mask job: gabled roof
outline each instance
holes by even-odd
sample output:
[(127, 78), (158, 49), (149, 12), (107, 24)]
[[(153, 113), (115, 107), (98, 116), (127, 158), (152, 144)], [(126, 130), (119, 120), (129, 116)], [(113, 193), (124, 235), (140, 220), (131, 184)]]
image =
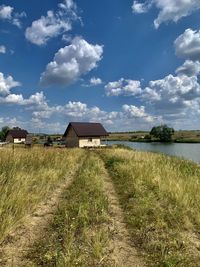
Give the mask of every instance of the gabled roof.
[(26, 137), (28, 133), (26, 130), (18, 129), (12, 129), (14, 130), (9, 130), (7, 134), (8, 137), (9, 133), (13, 138), (26, 138)]
[(103, 124), (97, 123), (79, 122), (70, 122), (64, 134), (64, 137), (66, 137), (69, 129), (72, 127), (78, 137), (94, 137), (107, 136), (108, 134), (107, 132), (102, 125)]

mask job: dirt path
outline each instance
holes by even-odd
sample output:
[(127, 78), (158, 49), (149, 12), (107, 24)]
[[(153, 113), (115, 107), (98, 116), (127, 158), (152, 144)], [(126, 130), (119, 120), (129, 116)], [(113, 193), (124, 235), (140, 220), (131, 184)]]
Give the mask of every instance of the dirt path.
[(58, 204), (62, 196), (63, 191), (70, 186), (76, 173), (78, 168), (72, 172), (66, 177), (66, 181), (57, 188), (51, 195), (48, 199), (38, 205), (33, 214), (28, 215), (23, 221), (23, 223), (15, 229), (9, 235), (0, 247), (0, 266), (9, 267), (15, 267), (28, 266), (28, 263), (25, 257), (26, 253), (33, 243), (39, 238), (41, 239), (44, 235), (46, 229), (53, 218), (55, 211), (57, 210)]
[(110, 226), (113, 233), (112, 239), (110, 243), (110, 249), (111, 253), (110, 255), (111, 259), (116, 263), (118, 267), (142, 267), (146, 266), (142, 259), (138, 254), (133, 244), (130, 239), (130, 237), (125, 224), (124, 219), (123, 211), (120, 206), (118, 198), (116, 193), (111, 179), (106, 169), (105, 168), (104, 183), (104, 190), (106, 195), (107, 195), (110, 206), (112, 221), (111, 219)]

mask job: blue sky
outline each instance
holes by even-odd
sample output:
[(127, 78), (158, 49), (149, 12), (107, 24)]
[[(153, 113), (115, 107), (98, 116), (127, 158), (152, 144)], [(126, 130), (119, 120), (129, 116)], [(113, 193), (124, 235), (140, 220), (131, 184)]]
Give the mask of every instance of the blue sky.
[(3, 0), (0, 5), (0, 125), (19, 126), (33, 132), (63, 133), (69, 121), (89, 121), (102, 122), (107, 130), (115, 131), (136, 130), (148, 130), (155, 125), (166, 123), (177, 129), (199, 129), (200, 121), (200, 86), (199, 82), (200, 66), (200, 5), (199, 0), (149, 0), (145, 1), (121, 0), (82, 0), (26, 1)]

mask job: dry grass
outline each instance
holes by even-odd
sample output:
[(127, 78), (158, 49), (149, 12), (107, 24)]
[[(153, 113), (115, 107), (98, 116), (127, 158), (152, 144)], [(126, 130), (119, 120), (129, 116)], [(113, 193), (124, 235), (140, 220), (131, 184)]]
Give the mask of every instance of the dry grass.
[(200, 196), (199, 192), (200, 178), (200, 166), (187, 161), (154, 153), (138, 152), (121, 149), (112, 149), (103, 151), (103, 156), (107, 167), (111, 175), (120, 199), (120, 202), (125, 212), (127, 222), (133, 239), (138, 248), (143, 250), (146, 254), (149, 265), (156, 266), (200, 266), (200, 241), (199, 237), (200, 227)]
[(114, 263), (109, 261), (109, 242), (112, 238), (112, 233), (108, 226), (110, 219), (109, 203), (104, 188), (105, 169), (99, 154), (103, 159), (113, 182), (125, 217), (131, 239), (141, 254), (146, 256), (147, 266), (180, 267), (195, 267), (200, 266), (200, 195), (199, 191), (200, 181), (200, 166), (191, 162), (159, 154), (142, 152), (118, 148), (97, 150), (98, 155), (86, 150), (72, 149), (51, 149), (37, 148), (29, 150), (18, 148), (13, 152), (6, 149), (0, 149), (0, 240), (2, 241), (5, 237), (28, 213), (32, 212), (41, 200), (45, 200), (50, 193), (80, 165), (80, 158), (86, 157), (86, 161), (80, 169), (74, 182), (64, 193), (57, 212), (51, 225), (50, 224), (44, 239), (38, 241), (31, 250), (28, 256), (31, 266), (114, 266)]
[(76, 167), (81, 155), (83, 154), (83, 151), (75, 149), (73, 150), (61, 150), (38, 148), (29, 150), (20, 148), (16, 149), (14, 152), (10, 149), (5, 148), (0, 150), (0, 240), (1, 242), (11, 229), (12, 229), (17, 225), (24, 216), (33, 211), (39, 202), (44, 199), (70, 174)]
[(108, 254), (108, 244), (110, 232), (109, 228), (107, 224), (109, 219), (108, 206), (108, 201), (103, 192), (102, 187), (104, 171), (102, 161), (96, 156), (92, 155), (89, 153), (86, 160), (81, 167), (73, 184), (64, 192), (62, 201), (52, 223), (46, 233), (46, 238), (39, 239), (29, 252), (27, 256), (30, 263), (28, 266), (59, 266), (57, 267), (66, 266), (64, 267), (83, 266), (91, 267), (98, 266), (110, 266), (107, 256)]

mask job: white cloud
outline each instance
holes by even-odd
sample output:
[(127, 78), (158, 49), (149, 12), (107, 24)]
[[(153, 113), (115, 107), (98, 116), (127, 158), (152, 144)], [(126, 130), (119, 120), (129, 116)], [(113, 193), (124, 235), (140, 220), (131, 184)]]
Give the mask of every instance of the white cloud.
[(102, 84), (102, 80), (99, 78), (92, 77), (90, 80), (90, 84), (94, 86), (101, 85)]
[(146, 113), (145, 108), (146, 107), (142, 106), (138, 108), (139, 107), (132, 105), (128, 105), (126, 104), (122, 106), (123, 114), (126, 118), (126, 119), (128, 118), (129, 119), (134, 118), (138, 118), (142, 119), (141, 118), (145, 121), (149, 122), (153, 122), (154, 121), (154, 117), (151, 116)]
[(103, 51), (103, 46), (90, 44), (83, 39), (77, 37), (77, 38), (73, 39), (72, 43), (70, 45), (60, 49), (55, 55), (53, 61), (48, 64), (45, 71), (41, 76), (40, 81), (43, 86), (60, 85), (68, 85), (73, 82), (77, 80), (80, 76), (85, 74), (97, 67), (97, 63), (101, 60)]
[(141, 3), (137, 1), (133, 1), (132, 9), (133, 13), (139, 13), (137, 14), (146, 13), (149, 9), (150, 7), (150, 3), (146, 2), (145, 3)]
[(174, 42), (176, 54), (177, 56), (192, 60), (200, 60), (200, 29), (199, 31), (195, 31), (191, 29), (186, 29), (184, 33), (179, 36)]
[(186, 60), (183, 65), (178, 68), (177, 67), (176, 73), (179, 75), (196, 76), (198, 76), (200, 73), (200, 62), (198, 61), (196, 61)]
[(152, 101), (158, 101), (162, 98), (161, 97), (160, 93), (153, 89), (149, 87), (146, 87), (143, 91), (141, 97), (146, 100), (149, 101), (149, 100)]
[(29, 99), (25, 100), (25, 103), (29, 105), (36, 105), (40, 107), (41, 108), (46, 108), (48, 106), (46, 98), (43, 92), (36, 92), (36, 93), (30, 96)]
[(14, 80), (12, 76), (4, 77), (4, 74), (0, 72), (0, 94), (8, 94), (10, 93), (10, 89), (12, 89), (13, 88), (21, 85), (21, 83)]
[(7, 96), (1, 97), (0, 98), (0, 103), (4, 104), (8, 104), (26, 106), (34, 106), (35, 108), (42, 109), (48, 109), (48, 105), (47, 102), (46, 97), (45, 97), (43, 92), (36, 92), (36, 93), (32, 95), (28, 98), (24, 98), (22, 94), (8, 94)]
[(62, 106), (55, 106), (49, 107), (45, 109), (33, 112), (33, 120), (36, 122), (41, 123), (42, 120), (46, 120), (58, 116), (62, 118), (65, 118), (64, 121), (83, 121), (96, 122), (100, 122), (107, 126), (112, 127), (125, 127), (130, 129), (131, 125), (135, 126), (137, 121), (137, 125), (151, 125), (157, 118), (148, 114), (145, 110), (145, 106), (138, 107), (131, 105), (123, 105), (120, 111), (112, 111), (108, 112), (103, 110), (96, 106), (90, 107), (85, 103), (79, 102), (81, 101), (75, 102), (70, 101)]
[(24, 103), (24, 100), (22, 94), (16, 95), (18, 94), (10, 94), (5, 97), (0, 97), (0, 103), (5, 103), (14, 104), (18, 104), (20, 105)]
[(64, 3), (60, 3), (59, 6), (64, 9), (65, 9), (74, 10), (72, 9), (76, 10), (77, 8), (77, 7), (74, 1), (72, 0), (64, 0)]
[(43, 119), (47, 119), (50, 118), (54, 111), (53, 109), (48, 109), (46, 110), (34, 111), (32, 115), (33, 115), (33, 118), (39, 120)]
[(22, 26), (21, 19), (27, 16), (25, 12), (24, 11), (20, 13), (14, 13), (14, 15), (12, 19), (12, 24), (18, 27), (19, 28), (23, 27)]
[(182, 18), (188, 16), (197, 10), (200, 9), (200, 4), (199, 0), (147, 0), (141, 3), (141, 1), (134, 1), (133, 4), (132, 8), (134, 13), (143, 13), (148, 11), (148, 9), (154, 5), (158, 8), (159, 12), (158, 17), (154, 20), (154, 24), (155, 28), (159, 27), (161, 23), (165, 22), (172, 21), (176, 22)]
[(19, 13), (15, 12), (14, 13), (14, 8), (10, 6), (1, 5), (0, 8), (0, 19), (2, 20), (6, 20), (13, 24), (14, 25), (20, 28), (21, 28), (21, 18), (26, 17), (26, 13), (24, 12)]
[(12, 17), (12, 13), (14, 8), (10, 6), (1, 5), (0, 8), (0, 19), (6, 20), (6, 19), (10, 20)]
[(0, 53), (5, 54), (6, 52), (6, 47), (2, 45), (0, 47)]
[(31, 26), (26, 29), (25, 35), (27, 40), (36, 45), (45, 45), (48, 41), (51, 38), (59, 36), (59, 35), (69, 31), (72, 29), (72, 21), (78, 19), (78, 17), (76, 13), (76, 4), (71, 0), (65, 0), (64, 3), (61, 3), (58, 5), (59, 9), (55, 12), (50, 10), (48, 11), (46, 16), (42, 16), (40, 19), (33, 21)]
[(28, 40), (34, 44), (38, 45), (42, 45), (46, 44), (49, 39), (57, 36), (64, 32), (71, 30), (71, 22), (62, 20), (59, 16), (55, 16), (54, 12), (52, 11), (48, 11), (46, 17), (42, 16), (39, 20), (33, 21), (32, 26), (26, 29), (26, 31), (25, 35), (27, 39)]
[(144, 89), (144, 94), (141, 95), (141, 99), (146, 99), (146, 104), (150, 103), (151, 107), (155, 109), (157, 113), (160, 113), (164, 118), (169, 114), (174, 114), (177, 118), (185, 114), (189, 107), (187, 103), (196, 100), (200, 99), (200, 86), (198, 80), (196, 76), (189, 77), (185, 75), (174, 76), (170, 74), (162, 79), (153, 81), (150, 81), (149, 85), (150, 86)]
[(130, 96), (134, 96), (140, 94), (142, 91), (140, 81), (124, 79), (125, 78), (121, 78), (120, 80), (112, 82), (109, 82), (105, 87), (107, 97), (108, 96), (117, 96), (121, 95)]

